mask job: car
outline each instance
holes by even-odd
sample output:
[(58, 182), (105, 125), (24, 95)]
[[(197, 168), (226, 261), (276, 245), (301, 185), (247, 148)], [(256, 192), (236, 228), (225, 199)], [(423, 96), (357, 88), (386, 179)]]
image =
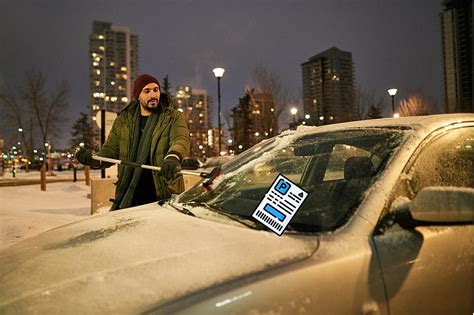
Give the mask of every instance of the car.
[[(34, 160), (28, 165), (28, 169), (31, 170), (40, 170), (43, 164), (43, 162), (42, 161)], [(20, 167), (21, 170), (26, 169), (26, 164), (22, 164)]]
[(195, 170), (201, 167), (202, 166), (202, 162), (195, 158), (185, 158), (181, 163), (181, 168), (185, 170)]
[[(204, 178), (201, 183), (168, 201), (144, 205), (92, 217), (46, 232), (3, 250), (0, 255), (0, 313), (74, 313), (237, 314), (470, 314), (472, 310), (474, 188), (473, 179), (474, 114), (444, 114), (427, 116), (378, 119), (313, 127), (302, 126), (259, 143), (224, 165), (215, 176)], [(277, 233), (268, 227), (281, 218), (269, 212), (267, 224), (255, 219), (253, 214), (280, 174), (290, 184), (308, 194), (282, 233)]]
[(202, 168), (208, 169), (213, 168), (217, 166), (221, 166), (223, 165), (234, 158), (234, 156), (224, 155), (225, 156), (221, 156), (211, 157), (209, 158), (203, 163)]

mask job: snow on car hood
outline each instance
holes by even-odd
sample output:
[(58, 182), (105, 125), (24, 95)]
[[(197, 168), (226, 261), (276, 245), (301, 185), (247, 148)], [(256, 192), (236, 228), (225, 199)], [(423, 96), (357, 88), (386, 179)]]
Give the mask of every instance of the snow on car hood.
[(102, 313), (107, 312), (136, 313), (212, 286), (304, 259), (312, 255), (318, 246), (318, 238), (306, 236), (278, 236), (272, 233), (217, 223), (189, 216), (155, 205), (145, 205), (135, 209), (123, 210), (84, 220), (49, 231), (0, 252), (0, 313), (57, 313), (68, 311), (87, 313)]

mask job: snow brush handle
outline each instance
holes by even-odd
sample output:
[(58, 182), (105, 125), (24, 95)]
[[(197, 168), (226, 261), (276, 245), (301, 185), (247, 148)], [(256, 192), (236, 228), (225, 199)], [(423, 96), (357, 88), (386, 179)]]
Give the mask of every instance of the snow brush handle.
[[(124, 161), (116, 159), (113, 159), (99, 156), (92, 154), (92, 158), (96, 160), (115, 164), (120, 164), (133, 167), (138, 167), (140, 168), (153, 170), (157, 171), (161, 171), (161, 167), (154, 166), (141, 164), (133, 162)], [(199, 175), (198, 173), (185, 171), (181, 170), (180, 172), (184, 175)]]

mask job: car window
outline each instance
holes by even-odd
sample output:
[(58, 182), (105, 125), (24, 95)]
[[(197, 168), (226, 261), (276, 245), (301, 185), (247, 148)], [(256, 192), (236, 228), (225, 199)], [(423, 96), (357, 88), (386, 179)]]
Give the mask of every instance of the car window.
[(426, 187), (431, 186), (473, 187), (473, 161), (474, 153), (473, 149), (474, 141), (474, 127), (449, 130), (443, 133), (429, 142), (421, 151), (417, 157), (408, 174), (408, 187), (410, 191), (411, 197), (415, 196), (420, 190)]
[(352, 145), (346, 144), (336, 144), (333, 148), (324, 176), (323, 181), (340, 180), (344, 180), (344, 167), (348, 159), (352, 157), (365, 157), (371, 160), (373, 167), (377, 168), (381, 161), (380, 157), (370, 152)]
[[(404, 138), (405, 132), (400, 130), (382, 129), (359, 130), (343, 131), (311, 134), (292, 138), (282, 138), (251, 148), (245, 155), (240, 156), (226, 164), (222, 174), (215, 179), (211, 187), (196, 186), (181, 195), (178, 202), (192, 206), (204, 205), (232, 215), (236, 215), (251, 220), (252, 214), (278, 175), (282, 174), (308, 192), (308, 197), (289, 225), (290, 229), (301, 232), (316, 233), (334, 230), (348, 221), (363, 198), (365, 192), (381, 171), (391, 155), (400, 145)], [(334, 169), (329, 168), (336, 168), (340, 180), (325, 180)]]

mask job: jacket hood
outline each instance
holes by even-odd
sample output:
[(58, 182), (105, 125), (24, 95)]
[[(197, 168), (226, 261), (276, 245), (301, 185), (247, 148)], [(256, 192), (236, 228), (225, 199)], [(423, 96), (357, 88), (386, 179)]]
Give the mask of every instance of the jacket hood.
[(150, 204), (87, 219), (49, 231), (0, 252), (0, 313), (65, 313), (76, 312), (92, 314), (97, 313), (139, 313), (200, 291), (305, 259), (311, 256), (319, 245), (316, 237), (292, 236), (285, 235), (280, 237), (270, 232), (254, 230), (244, 227), (213, 222), (182, 214), (155, 204)]

